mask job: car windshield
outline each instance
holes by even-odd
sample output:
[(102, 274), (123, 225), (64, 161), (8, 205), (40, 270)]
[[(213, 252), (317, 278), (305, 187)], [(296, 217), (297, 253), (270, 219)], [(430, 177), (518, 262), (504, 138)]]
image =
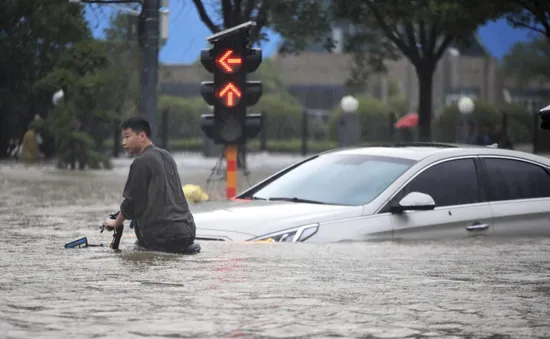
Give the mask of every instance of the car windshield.
[(256, 192), (253, 198), (262, 199), (285, 200), (299, 202), (305, 202), (309, 201), (318, 203), (342, 205), (363, 205), (369, 203), (382, 192), (394, 181), (416, 162), (413, 160), (391, 157), (355, 154), (325, 154), (304, 163), (284, 174)]

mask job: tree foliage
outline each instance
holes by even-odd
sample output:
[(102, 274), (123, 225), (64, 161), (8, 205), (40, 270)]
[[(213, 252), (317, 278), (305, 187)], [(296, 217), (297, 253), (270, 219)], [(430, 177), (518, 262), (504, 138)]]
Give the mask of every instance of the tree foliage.
[(515, 27), (528, 29), (534, 32), (544, 35), (550, 43), (550, 2), (547, 0), (507, 0), (508, 4), (512, 8), (506, 16), (507, 20)]
[[(478, 26), (489, 20), (501, 16), (501, 10), (492, 2), (482, 2), (473, 7), (463, 2), (448, 0), (423, 0), (415, 1), (395, 0), (391, 1), (383, 0), (352, 0), (340, 1), (334, 0), (336, 11), (340, 17), (347, 18), (358, 27), (359, 32), (373, 32), (369, 34), (383, 34), (387, 40), (382, 39), (389, 48), (396, 48), (414, 65), (419, 83), (419, 136), (421, 140), (430, 140), (431, 135), (433, 75), (436, 69), (438, 62), (448, 47), (455, 42), (474, 34)], [(357, 48), (364, 49), (364, 44), (356, 44)], [(366, 49), (368, 53), (368, 40)]]
[(137, 42), (137, 37), (132, 36), (129, 31), (131, 16), (121, 13), (119, 13), (111, 19), (110, 25), (104, 31), (106, 38), (105, 43), (109, 56), (109, 74), (110, 91), (116, 93), (116, 96), (111, 96), (112, 101), (112, 106), (118, 113), (120, 119), (122, 115), (131, 115), (136, 113), (138, 107), (140, 84), (140, 66), (141, 62), (139, 46)]
[(65, 0), (2, 0), (0, 4), (0, 68), (0, 124), (0, 158), (6, 156), (7, 141), (11, 138), (21, 139), (25, 131), (35, 114), (46, 116), (51, 105), (51, 93), (37, 92), (33, 91), (35, 83), (49, 72), (58, 61), (60, 57), (71, 44), (91, 36), (83, 15), (83, 7)]
[(64, 90), (66, 97), (66, 101), (54, 109), (52, 115), (47, 118), (50, 133), (55, 137), (58, 162), (60, 166), (65, 168), (69, 165), (74, 168), (74, 163), (77, 158), (81, 166), (87, 165), (92, 168), (100, 168), (100, 162), (106, 163), (106, 159), (97, 151), (101, 149), (106, 127), (116, 118), (116, 113), (111, 110), (115, 94), (111, 90), (111, 81), (109, 65), (109, 56), (105, 44), (96, 40), (89, 39), (80, 41), (70, 46), (60, 57), (58, 62), (51, 72), (35, 84), (35, 91), (45, 93), (53, 93), (60, 88)]
[(329, 46), (331, 42), (329, 34), (331, 21), (329, 13), (322, 1), (314, 0), (287, 0), (283, 1), (265, 0), (242, 0), (238, 1), (224, 0), (216, 0), (213, 5), (217, 17), (210, 16), (205, 5), (209, 1), (203, 0), (192, 0), (203, 22), (213, 34), (223, 30), (251, 20), (256, 22), (257, 26), (251, 35), (252, 42), (259, 44), (267, 39), (266, 29), (271, 29), (281, 35), (286, 40), (282, 50), (286, 52), (294, 52), (302, 50), (311, 43), (321, 42)]
[(530, 41), (524, 42), (519, 42), (513, 45), (509, 52), (503, 57), (503, 69), (506, 74), (513, 76), (519, 85), (527, 85), (530, 81), (535, 80), (547, 81), (550, 80), (550, 68), (548, 65), (550, 61), (550, 42), (545, 39), (538, 39)]

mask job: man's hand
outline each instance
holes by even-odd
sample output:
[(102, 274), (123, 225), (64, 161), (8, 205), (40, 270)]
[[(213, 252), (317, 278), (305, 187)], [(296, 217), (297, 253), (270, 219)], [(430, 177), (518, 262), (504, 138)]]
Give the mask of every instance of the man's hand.
[(106, 219), (103, 224), (103, 225), (107, 230), (111, 231), (115, 229), (116, 228), (123, 226), (123, 223), (121, 222), (117, 222), (118, 218), (117, 219), (117, 220), (110, 219)]

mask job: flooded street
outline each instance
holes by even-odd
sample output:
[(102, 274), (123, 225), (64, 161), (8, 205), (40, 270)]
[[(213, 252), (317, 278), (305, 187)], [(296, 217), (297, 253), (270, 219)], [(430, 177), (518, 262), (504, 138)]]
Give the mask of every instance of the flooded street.
[[(241, 244), (201, 242), (202, 252), (194, 257), (132, 251), (133, 231), (126, 227), (119, 254), (105, 248), (63, 249), (64, 243), (85, 236), (94, 244), (110, 243), (111, 233), (99, 233), (98, 227), (108, 214), (117, 210), (130, 160), (121, 158), (113, 171), (73, 172), (47, 168), (0, 164), (0, 338), (223, 338), (227, 337), (274, 338), (338, 337), (357, 338), (550, 338), (550, 239), (505, 239), (428, 242), (343, 243), (324, 245), (292, 244)], [(203, 185), (213, 163), (178, 157), (183, 182)], [(251, 181), (255, 182), (275, 171), (277, 166), (260, 165), (251, 166)], [(209, 208), (217, 203), (191, 205), (192, 209)]]

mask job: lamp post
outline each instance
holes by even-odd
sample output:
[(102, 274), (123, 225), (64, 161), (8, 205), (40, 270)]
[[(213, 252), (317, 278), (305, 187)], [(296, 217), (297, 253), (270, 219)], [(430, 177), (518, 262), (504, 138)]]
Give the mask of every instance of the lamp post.
[(469, 144), (474, 142), (474, 140), (471, 140), (472, 135), (468, 134), (471, 132), (467, 129), (468, 121), (468, 116), (472, 114), (475, 108), (474, 102), (471, 98), (466, 96), (462, 96), (458, 101), (457, 105), (458, 109), (462, 116), (463, 122), (462, 126), (463, 130), (459, 135), (461, 136), (461, 141)]
[(359, 107), (359, 101), (354, 97), (350, 95), (343, 97), (340, 102), (340, 105), (344, 113), (339, 117), (338, 132), (338, 142), (341, 147), (355, 145), (361, 142), (361, 125), (357, 115), (357, 111)]

